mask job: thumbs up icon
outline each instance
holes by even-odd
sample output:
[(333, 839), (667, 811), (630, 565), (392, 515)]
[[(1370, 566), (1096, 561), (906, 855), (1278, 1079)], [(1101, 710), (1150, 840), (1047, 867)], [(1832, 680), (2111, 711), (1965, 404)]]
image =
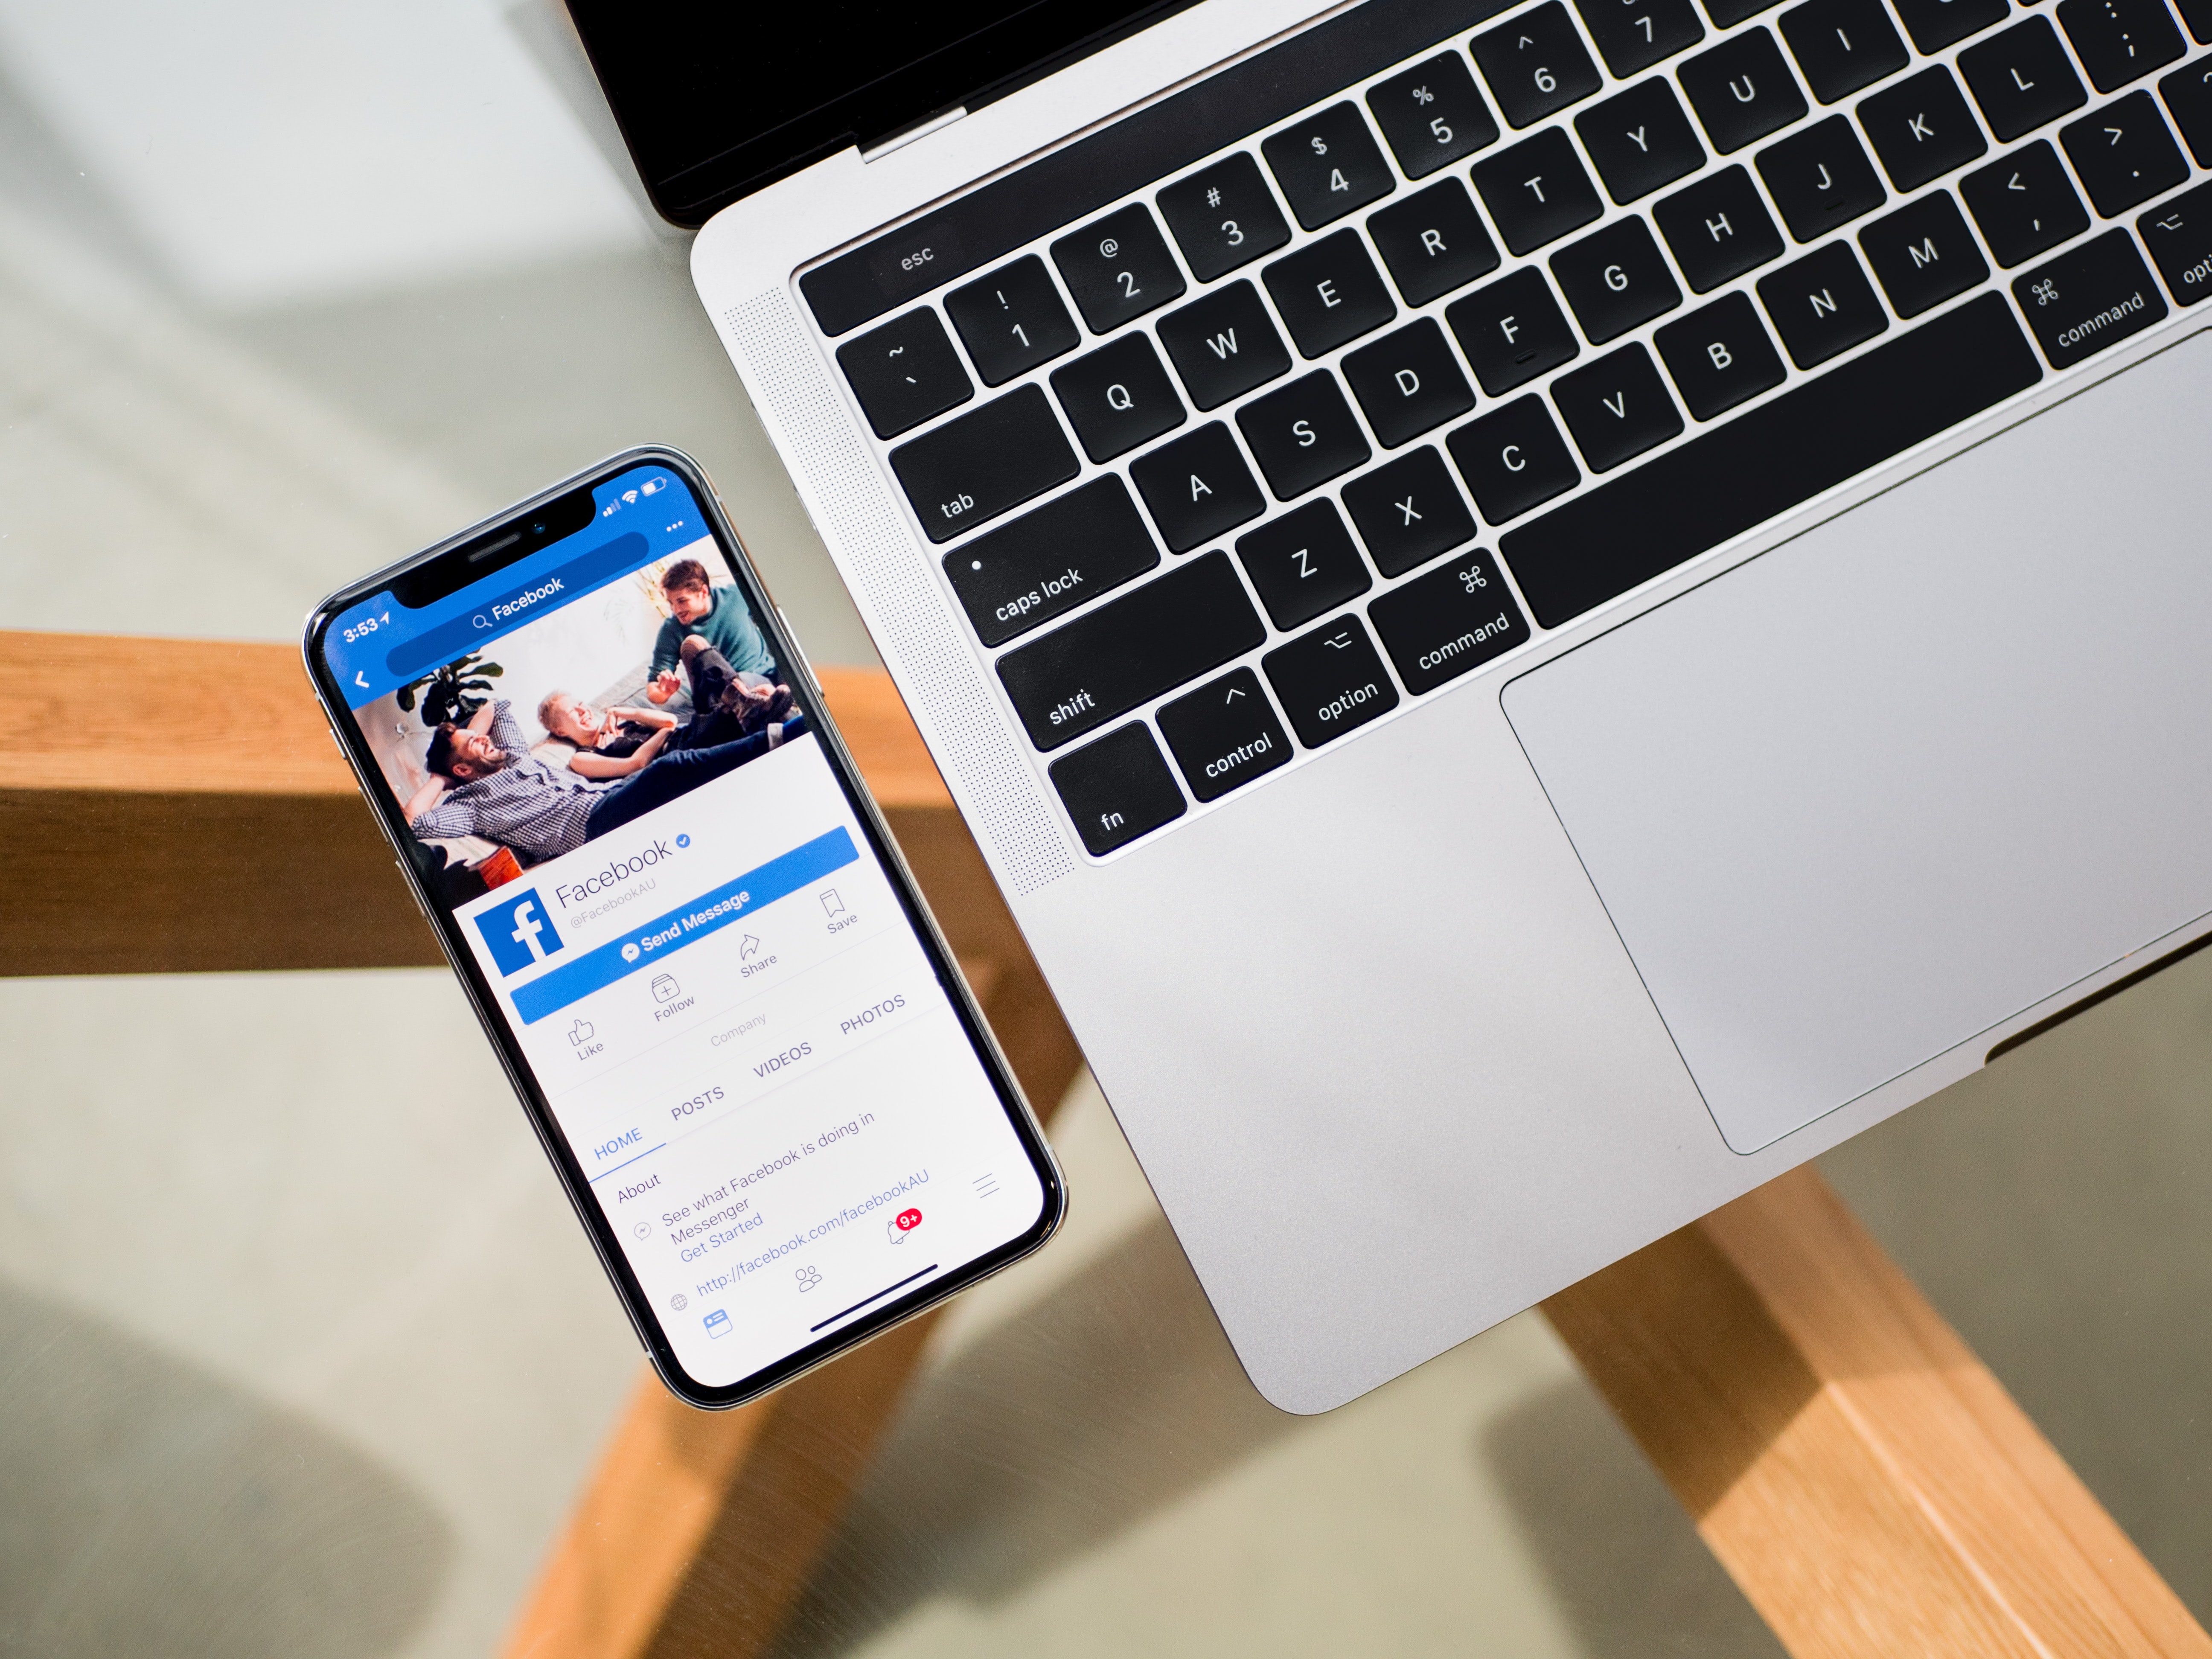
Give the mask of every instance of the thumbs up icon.
[(579, 1018), (573, 1024), (568, 1035), (572, 1045), (580, 1046), (591, 1040), (595, 1032), (592, 1025)]

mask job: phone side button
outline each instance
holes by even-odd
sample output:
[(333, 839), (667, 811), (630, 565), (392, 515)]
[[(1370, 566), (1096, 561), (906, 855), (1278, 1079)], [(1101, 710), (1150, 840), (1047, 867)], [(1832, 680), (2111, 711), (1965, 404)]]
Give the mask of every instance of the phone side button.
[(787, 615), (779, 604), (774, 606), (785, 635), (789, 641), (797, 659), (796, 665), (804, 677), (809, 687), (818, 698), (823, 696), (820, 684)]

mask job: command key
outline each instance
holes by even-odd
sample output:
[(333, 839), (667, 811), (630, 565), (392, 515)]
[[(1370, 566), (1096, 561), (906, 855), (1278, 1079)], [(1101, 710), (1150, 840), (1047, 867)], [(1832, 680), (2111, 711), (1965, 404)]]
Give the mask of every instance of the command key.
[(2164, 319), (2169, 309), (2130, 237), (2117, 228), (2066, 254), (2014, 280), (2013, 292), (2046, 356), (2056, 368), (2068, 368)]

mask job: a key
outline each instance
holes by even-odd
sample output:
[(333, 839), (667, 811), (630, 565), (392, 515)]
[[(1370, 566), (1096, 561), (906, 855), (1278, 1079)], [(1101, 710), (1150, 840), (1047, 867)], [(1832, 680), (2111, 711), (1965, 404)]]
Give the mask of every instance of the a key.
[(1092, 856), (1102, 856), (1181, 817), (1188, 810), (1147, 727), (1137, 721), (1052, 764), (1050, 775), (1080, 839)]
[(1209, 410), (1290, 370), (1290, 355), (1251, 282), (1239, 279), (1161, 319), (1156, 327), (1195, 407)]
[(1212, 281), (1284, 245), (1290, 239), (1291, 230), (1250, 154), (1238, 151), (1158, 192), (1158, 205), (1194, 274), (1201, 283)]
[(1522, 397), (1453, 432), (1446, 442), (1486, 521), (1502, 525), (1575, 486), (1580, 476), (1540, 398), (1532, 394)]
[(1639, 216), (1622, 218), (1552, 256), (1552, 271), (1589, 339), (1600, 345), (1680, 305), (1682, 295), (1646, 224)]
[(1355, 230), (1346, 228), (1265, 268), (1262, 279), (1302, 355), (1316, 358), (1394, 319), (1397, 310)]
[(996, 386), (1074, 348), (1081, 337), (1040, 258), (1032, 254), (945, 295), (945, 306), (985, 384)]
[(1158, 726), (1194, 796), (1201, 802), (1212, 800), (1289, 762), (1293, 750), (1252, 669), (1239, 668), (1192, 693), (1161, 706), (1156, 715)]
[(1091, 332), (1103, 335), (1180, 296), (1187, 286), (1149, 212), (1142, 204), (1133, 204), (1050, 244), (1052, 258)]
[(1553, 0), (1472, 40), (1471, 52), (1510, 125), (1519, 130), (1597, 91), (1601, 81), (1562, 3)]
[(1881, 205), (1887, 199), (1871, 163), (1845, 116), (1832, 116), (1758, 154), (1758, 170), (1797, 242), (1811, 242)]
[(1558, 379), (1552, 386), (1553, 396), (1591, 473), (1605, 473), (1680, 433), (1684, 424), (1644, 347), (1633, 342)]
[(2179, 32), (2162, 0), (2060, 0), (2057, 16), (2099, 92), (2111, 92), (2181, 57), (2186, 49)]
[(1931, 55), (1960, 40), (2003, 21), (2010, 9), (2007, 0), (1893, 0), (1896, 9), (1919, 53)]
[(1346, 356), (1342, 371), (1374, 433), (1386, 448), (1395, 448), (1474, 408), (1474, 396), (1434, 319), (1424, 318)]
[(2142, 216), (2136, 225), (2173, 296), (2185, 307), (2212, 296), (2212, 184), (2203, 185)]
[(2189, 166), (2165, 125), (2149, 93), (2137, 90), (2059, 130), (2061, 141), (2100, 216), (2113, 217), (2186, 179)]
[(1576, 0), (1577, 6), (1609, 70), (1616, 78), (1626, 79), (1696, 44), (1704, 38), (1705, 30), (1690, 0)]
[(1496, 141), (1500, 132), (1477, 88), (1466, 60), (1455, 52), (1447, 51), (1372, 87), (1365, 96), (1367, 103), (1407, 178), (1419, 179)]
[(1397, 576), (1475, 537), (1475, 522), (1437, 449), (1425, 446), (1363, 475), (1344, 486), (1340, 497), (1376, 568), (1387, 577)]
[(1723, 169), (1685, 191), (1656, 203), (1652, 213), (1686, 279), (1696, 292), (1705, 293), (1780, 256), (1784, 247), (1782, 238), (1744, 167), (1737, 164)]
[(1369, 605), (1369, 617), (1408, 691), (1418, 696), (1437, 688), (1527, 641), (1528, 627), (1491, 555), (1477, 547)]
[(1809, 368), (1886, 331), (1888, 320), (1846, 241), (1833, 242), (1759, 280), (1756, 289), (1791, 359), (1801, 368)]
[[(2202, 58), (2161, 79), (2159, 90), (2198, 165), (2212, 167), (2212, 58)], [(2208, 11), (2212, 11), (2212, 0), (2206, 0)]]
[(1185, 413), (1150, 338), (1138, 331), (1073, 361), (1050, 375), (1053, 388), (1091, 461), (1103, 463), (1184, 423)]
[(1860, 102), (1858, 118), (1897, 191), (1907, 192), (1984, 154), (1988, 146), (1949, 70), (1939, 64)]
[(2008, 142), (2082, 106), (2087, 96), (2047, 17), (2039, 15), (1961, 52), (1957, 63), (1976, 101), (1999, 142)]
[(1509, 249), (1516, 254), (1528, 253), (1599, 217), (1602, 210), (1595, 191), (1564, 131), (1553, 127), (1474, 164), (1473, 180)]
[(1672, 377), (1695, 420), (1709, 421), (1783, 382), (1785, 369), (1748, 296), (1735, 291), (1655, 331), (1655, 341)]
[(1407, 305), (1420, 307), (1497, 269), (1501, 257), (1479, 216), (1465, 185), (1455, 179), (1446, 179), (1369, 216), (1367, 228)]
[(1782, 15), (1778, 22), (1788, 47), (1819, 103), (1832, 104), (1905, 66), (1910, 58), (1903, 41), (1878, 0), (1812, 0)]
[(1365, 463), (1371, 453), (1334, 375), (1319, 369), (1249, 402), (1237, 412), (1237, 425), (1278, 500), (1291, 501), (1327, 481)]
[(1717, 153), (1726, 155), (1742, 148), (1804, 116), (1808, 106), (1770, 32), (1762, 27), (1744, 32), (1684, 62), (1676, 70), (1679, 79)]
[(998, 659), (998, 673), (1031, 741), (1042, 751), (1056, 748), (1259, 646), (1266, 631), (1224, 552), (1217, 550), (1111, 599)]
[(935, 311), (925, 307), (850, 341), (836, 351), (837, 359), (875, 433), (880, 438), (892, 437), (975, 397), (974, 388)]
[(1857, 233), (1862, 250), (1899, 316), (1910, 319), (1978, 285), (1990, 276), (1989, 268), (1948, 191), (1937, 191), (1870, 224)]
[(1264, 655), (1261, 663), (1302, 744), (1315, 749), (1389, 712), (1401, 700), (1358, 617), (1346, 613), (1321, 625), (1308, 635)]
[(1727, 29), (1778, 3), (1780, 0), (1703, 0), (1706, 10), (1717, 27)]
[(1445, 316), (1486, 394), (1498, 398), (1575, 357), (1580, 346), (1538, 269), (1523, 267), (1449, 306)]
[(1158, 566), (1162, 557), (1121, 476), (1109, 472), (948, 553), (942, 562), (948, 579), (982, 644), (992, 647), (1017, 637)]
[(1694, 171), (1703, 164), (1705, 155), (1666, 78), (1654, 77), (1579, 114), (1574, 124), (1613, 200), (1624, 205)]
[(2125, 230), (2116, 228), (2013, 280), (2013, 293), (2040, 346), (2054, 368), (2069, 368), (2165, 319), (2169, 307)]
[(940, 543), (1009, 510), (1075, 476), (1080, 466), (1042, 388), (1030, 383), (891, 451), (889, 459), (929, 540)]
[(1309, 231), (1324, 226), (1392, 191), (1396, 181), (1356, 106), (1345, 100), (1266, 138), (1261, 148), (1297, 219)]
[(2010, 269), (2087, 229), (2090, 220), (2048, 140), (2039, 140), (1962, 179), (1961, 193), (1998, 264)]
[(1374, 584), (1334, 504), (1324, 496), (1239, 538), (1236, 544), (1237, 556), (1277, 629), (1290, 632), (1367, 590)]
[(1226, 426), (1216, 420), (1132, 461), (1128, 471), (1170, 550), (1182, 553), (1257, 516), (1265, 509), (1265, 499)]

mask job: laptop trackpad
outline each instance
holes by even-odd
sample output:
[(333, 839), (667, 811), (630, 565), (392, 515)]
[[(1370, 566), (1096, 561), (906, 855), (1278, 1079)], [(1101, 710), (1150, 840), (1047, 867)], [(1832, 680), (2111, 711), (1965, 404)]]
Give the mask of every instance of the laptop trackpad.
[(1730, 1147), (1752, 1152), (2212, 910), (2212, 335), (2202, 334), (1520, 678), (1505, 690), (1504, 708)]

